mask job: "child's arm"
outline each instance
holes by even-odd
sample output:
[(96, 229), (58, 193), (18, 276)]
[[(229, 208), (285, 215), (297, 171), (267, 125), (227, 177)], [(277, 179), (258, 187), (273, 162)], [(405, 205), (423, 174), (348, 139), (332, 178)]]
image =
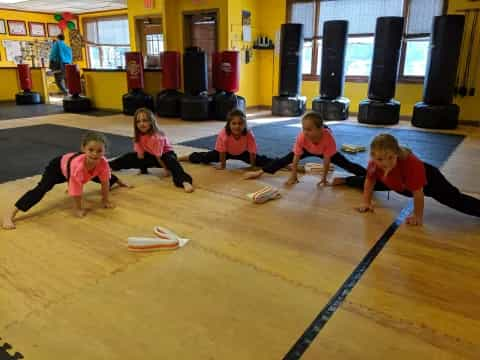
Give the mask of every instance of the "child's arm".
[(82, 217), (86, 215), (86, 209), (82, 208), (82, 195), (78, 195), (80, 196), (72, 196), (72, 197), (74, 201), (74, 207), (75, 215), (78, 217)]
[(102, 199), (103, 206), (106, 208), (114, 208), (114, 205), (109, 201), (109, 197), (110, 187), (109, 181), (105, 182), (102, 181), (101, 185)]
[(363, 204), (359, 207), (356, 209), (360, 212), (364, 212), (373, 211), (373, 207), (372, 200), (373, 191), (376, 181), (371, 179), (368, 177), (366, 177), (364, 184), (363, 198), (364, 200)]
[(290, 176), (286, 183), (288, 185), (292, 185), (296, 183), (298, 183), (297, 170), (298, 164), (300, 160), (300, 156), (295, 154), (292, 163), (292, 168)]
[(319, 184), (320, 185), (326, 185), (328, 184), (327, 180), (327, 176), (329, 171), (331, 159), (332, 158), (324, 156), (323, 163), (323, 173), (322, 178)]
[(423, 189), (418, 190), (413, 192), (414, 205), (414, 209), (413, 214), (409, 216), (406, 220), (406, 223), (410, 225), (422, 225), (423, 221), (424, 201), (424, 196)]
[(215, 165), (216, 169), (221, 170), (225, 169), (226, 165), (226, 152), (220, 152), (219, 155), (219, 164)]
[(253, 169), (255, 167), (256, 159), (256, 153), (249, 153), (250, 159), (250, 164)]

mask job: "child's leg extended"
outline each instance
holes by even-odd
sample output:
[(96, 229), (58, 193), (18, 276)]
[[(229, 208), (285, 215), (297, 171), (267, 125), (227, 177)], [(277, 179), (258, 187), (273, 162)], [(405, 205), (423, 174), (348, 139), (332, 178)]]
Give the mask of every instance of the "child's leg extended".
[(425, 195), (433, 198), (442, 204), (469, 215), (480, 217), (480, 199), (461, 193), (460, 190), (450, 183), (444, 176), (439, 169), (429, 164), (425, 163), (425, 167), (427, 178), (427, 184), (424, 188)]
[(176, 154), (172, 151), (164, 153), (161, 158), (164, 163), (169, 171), (171, 171), (174, 184), (178, 187), (183, 187), (188, 193), (193, 191), (192, 181), (192, 177), (187, 173), (186, 173), (181, 165), (178, 161)]
[[(187, 156), (188, 160), (189, 161), (196, 164), (207, 164), (220, 161), (220, 156), (219, 152), (215, 150), (210, 150), (212, 151), (204, 152), (194, 152)], [(182, 157), (183, 160), (186, 157)]]
[(352, 162), (346, 158), (343, 154), (342, 154), (338, 152), (331, 157), (331, 162), (336, 165), (353, 174), (359, 176), (365, 176), (366, 174), (366, 169), (360, 165)]
[(66, 182), (66, 179), (61, 170), (60, 162), (62, 157), (57, 157), (50, 162), (46, 168), (39, 183), (31, 190), (25, 193), (6, 214), (4, 217), (2, 226), (7, 229), (11, 229), (15, 228), (14, 221), (15, 216), (19, 210), (25, 212), (27, 211), (41, 200), (47, 192), (51, 190), (56, 184)]
[(264, 166), (263, 166), (261, 170), (251, 171), (245, 174), (244, 179), (253, 179), (257, 178), (261, 176), (265, 173), (273, 174), (279, 170), (285, 167), (291, 163), (294, 157), (294, 153), (291, 152), (281, 158), (278, 158), (271, 161)]

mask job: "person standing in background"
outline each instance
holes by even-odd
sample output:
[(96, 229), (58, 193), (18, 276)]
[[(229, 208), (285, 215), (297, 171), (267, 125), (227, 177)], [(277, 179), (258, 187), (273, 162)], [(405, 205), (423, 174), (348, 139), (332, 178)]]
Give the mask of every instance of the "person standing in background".
[(50, 54), (49, 58), (50, 64), (50, 69), (54, 72), (55, 81), (58, 87), (64, 95), (68, 95), (68, 92), (65, 86), (65, 64), (72, 64), (72, 51), (70, 47), (64, 43), (65, 38), (63, 34), (59, 34), (56, 41), (53, 43)]

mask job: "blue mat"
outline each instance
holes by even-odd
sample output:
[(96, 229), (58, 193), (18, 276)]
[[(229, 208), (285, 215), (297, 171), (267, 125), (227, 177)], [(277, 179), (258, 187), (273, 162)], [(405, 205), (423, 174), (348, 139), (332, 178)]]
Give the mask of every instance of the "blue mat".
[[(379, 127), (370, 127), (359, 125), (333, 124), (329, 126), (335, 138), (339, 152), (342, 144), (362, 145), (368, 148), (371, 141), (375, 136), (381, 133), (389, 133), (393, 135), (399, 140), (400, 144), (409, 148), (422, 160), (438, 167), (444, 163), (455, 149), (465, 138), (461, 135), (432, 133), (430, 132)], [(257, 141), (258, 153), (271, 157), (282, 157), (291, 150), (297, 134), (301, 131), (300, 122), (297, 118), (292, 120), (257, 126), (252, 128)], [(179, 143), (183, 145), (207, 149), (214, 149), (216, 135)], [(369, 154), (368, 150), (361, 153), (353, 154), (343, 153), (347, 158), (364, 166), (368, 164)], [(321, 162), (320, 158), (306, 158), (301, 162)]]

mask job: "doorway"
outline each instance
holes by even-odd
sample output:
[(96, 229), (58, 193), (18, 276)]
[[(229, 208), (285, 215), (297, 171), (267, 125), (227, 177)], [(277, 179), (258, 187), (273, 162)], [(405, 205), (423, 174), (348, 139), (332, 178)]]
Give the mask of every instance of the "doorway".
[(149, 17), (135, 17), (136, 31), (136, 38), (138, 49), (140, 49), (145, 58), (145, 68), (161, 68), (161, 55), (164, 50), (164, 41), (162, 21), (161, 16), (153, 16)]

